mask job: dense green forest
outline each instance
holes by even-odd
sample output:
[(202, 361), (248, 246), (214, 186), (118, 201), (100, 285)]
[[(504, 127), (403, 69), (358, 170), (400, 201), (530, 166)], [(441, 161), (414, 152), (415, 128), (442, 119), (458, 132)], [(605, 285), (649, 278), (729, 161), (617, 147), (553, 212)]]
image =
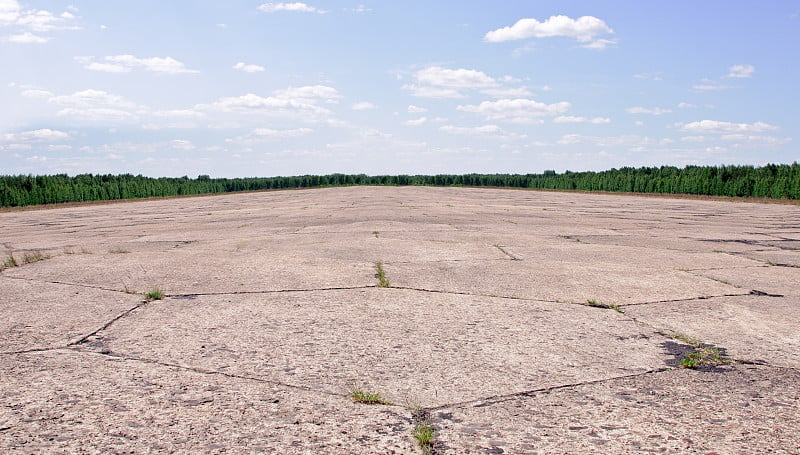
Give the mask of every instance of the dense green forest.
[(38, 176), (27, 175), (0, 176), (0, 207), (12, 207), (70, 202), (96, 201), (279, 189), (358, 185), (399, 185), (499, 187), (566, 190), (675, 194), (791, 199), (800, 199), (800, 165), (770, 164), (762, 167), (744, 166), (707, 166), (622, 168), (599, 172), (563, 172), (546, 171), (542, 174), (403, 175), (379, 176), (334, 174), (318, 176), (314, 175), (260, 178), (211, 178), (204, 174), (195, 178), (151, 178), (138, 175), (100, 175), (84, 174), (71, 177), (65, 174)]

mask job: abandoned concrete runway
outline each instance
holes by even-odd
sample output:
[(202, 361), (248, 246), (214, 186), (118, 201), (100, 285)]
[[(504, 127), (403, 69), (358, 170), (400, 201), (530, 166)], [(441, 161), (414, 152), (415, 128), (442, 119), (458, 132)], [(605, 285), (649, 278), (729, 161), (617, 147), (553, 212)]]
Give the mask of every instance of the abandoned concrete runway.
[[(240, 194), (0, 213), (0, 263), (13, 254), (19, 265), (3, 269), (0, 280), (0, 453), (171, 453), (420, 454), (424, 450), (411, 435), (417, 425), (431, 425), (435, 431), (431, 453), (446, 454), (655, 453), (800, 453), (800, 209), (789, 205), (484, 189), (397, 187), (356, 187)], [(719, 355), (695, 369), (679, 368), (680, 360), (700, 351)], [(394, 404), (362, 404), (350, 399), (351, 390), (377, 393)], [(380, 287), (376, 275), (379, 261), (390, 287)], [(162, 300), (145, 300), (143, 294), (160, 287)]]

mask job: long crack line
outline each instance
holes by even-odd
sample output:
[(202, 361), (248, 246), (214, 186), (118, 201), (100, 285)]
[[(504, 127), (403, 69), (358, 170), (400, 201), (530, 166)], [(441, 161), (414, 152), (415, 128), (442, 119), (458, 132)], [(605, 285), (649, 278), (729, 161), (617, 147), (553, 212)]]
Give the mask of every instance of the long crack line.
[(662, 368), (653, 369), (642, 372), (630, 374), (597, 379), (575, 383), (557, 385), (508, 394), (492, 396), (459, 402), (444, 404), (438, 406), (423, 408), (428, 411), (434, 411), (456, 407), (461, 407), (473, 404), (477, 407), (485, 407), (523, 397), (532, 397), (538, 394), (543, 394), (558, 390), (572, 388), (587, 385), (597, 384), (620, 379), (632, 378), (674, 370), (672, 367), (660, 367)]
[(150, 359), (132, 356), (113, 352), (98, 352), (80, 348), (80, 346), (70, 345), (71, 346), (56, 348), (60, 350), (69, 350), (76, 353), (97, 355), (102, 356), (130, 361), (162, 366), (162, 367), (175, 368), (200, 374), (209, 375), (218, 375), (234, 379), (246, 380), (260, 383), (269, 384), (331, 396), (344, 397), (349, 396), (344, 393), (339, 393), (318, 389), (312, 387), (293, 384), (251, 376), (213, 370)]

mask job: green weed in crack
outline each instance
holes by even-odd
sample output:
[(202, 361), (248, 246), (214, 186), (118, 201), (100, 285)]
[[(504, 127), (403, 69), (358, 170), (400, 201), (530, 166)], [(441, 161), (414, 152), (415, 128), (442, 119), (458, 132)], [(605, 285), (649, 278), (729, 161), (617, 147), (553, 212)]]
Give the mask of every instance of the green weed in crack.
[(32, 253), (28, 253), (24, 254), (23, 259), (23, 264), (29, 264), (41, 261), (50, 258), (50, 256), (42, 253), (40, 251), (36, 251)]
[(607, 309), (611, 309), (619, 313), (624, 313), (624, 311), (619, 305), (615, 304), (610, 304), (602, 303), (593, 299), (589, 299), (585, 305), (592, 307)]
[(4, 270), (8, 268), (16, 267), (19, 265), (18, 264), (12, 253), (9, 253), (9, 257), (1, 264), (0, 265), (0, 271)]
[(373, 404), (390, 405), (393, 403), (391, 401), (383, 397), (380, 393), (374, 392), (367, 392), (360, 389), (354, 389), (349, 392), (350, 397), (355, 403), (369, 404)]
[(730, 364), (731, 360), (723, 356), (719, 349), (701, 342), (695, 339), (679, 333), (674, 333), (673, 338), (691, 346), (693, 349), (687, 353), (685, 357), (681, 360), (679, 364), (682, 368), (695, 369), (702, 366), (712, 366)]
[(414, 423), (414, 428), (412, 432), (412, 436), (421, 449), (424, 455), (433, 455), (434, 451), (435, 433), (435, 429), (431, 421), (429, 412), (417, 406), (412, 409), (412, 419)]
[(165, 296), (164, 291), (157, 287), (151, 290), (144, 295), (146, 301), (162, 300)]
[(386, 276), (385, 271), (383, 267), (382, 261), (378, 261), (376, 264), (377, 273), (376, 274), (376, 278), (378, 278), (378, 286), (384, 288), (390, 287), (390, 283)]

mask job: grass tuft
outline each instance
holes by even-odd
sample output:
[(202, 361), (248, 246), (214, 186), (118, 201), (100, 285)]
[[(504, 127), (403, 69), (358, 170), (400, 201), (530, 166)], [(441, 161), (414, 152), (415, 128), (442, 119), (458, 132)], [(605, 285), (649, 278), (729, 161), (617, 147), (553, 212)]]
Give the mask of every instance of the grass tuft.
[(32, 253), (28, 253), (24, 254), (23, 259), (23, 264), (29, 264), (41, 261), (50, 258), (50, 256), (42, 253), (40, 251), (36, 251)]
[(707, 345), (698, 340), (679, 333), (675, 333), (673, 338), (693, 347), (693, 350), (687, 353), (685, 357), (680, 361), (679, 365), (683, 368), (694, 369), (703, 366), (725, 365), (731, 363), (730, 359), (724, 357), (718, 348)]
[(412, 436), (420, 447), (425, 455), (429, 455), (433, 453), (433, 447), (435, 431), (434, 427), (429, 422), (423, 422), (416, 425), (413, 431)]
[(161, 289), (157, 287), (146, 293), (144, 297), (148, 301), (159, 300), (163, 299), (165, 295), (162, 289)]
[(386, 288), (390, 287), (390, 283), (386, 276), (385, 271), (383, 267), (382, 261), (378, 261), (376, 264), (377, 274), (376, 272), (376, 277), (379, 280), (378, 285), (380, 287)]
[(610, 304), (602, 303), (593, 299), (589, 299), (591, 300), (587, 300), (586, 305), (592, 307), (607, 309), (611, 309), (619, 313), (624, 313), (624, 309), (622, 309), (619, 305), (615, 304)]
[(390, 405), (393, 403), (386, 399), (379, 393), (375, 393), (367, 392), (357, 389), (350, 391), (350, 396), (353, 401), (357, 403), (370, 404), (375, 404)]
[(123, 247), (119, 246), (117, 247), (111, 248), (108, 253), (117, 254), (126, 254), (131, 253), (131, 251)]
[(9, 253), (9, 257), (1, 264), (0, 265), (0, 271), (4, 270), (8, 268), (16, 267), (19, 265), (18, 264), (12, 253)]

